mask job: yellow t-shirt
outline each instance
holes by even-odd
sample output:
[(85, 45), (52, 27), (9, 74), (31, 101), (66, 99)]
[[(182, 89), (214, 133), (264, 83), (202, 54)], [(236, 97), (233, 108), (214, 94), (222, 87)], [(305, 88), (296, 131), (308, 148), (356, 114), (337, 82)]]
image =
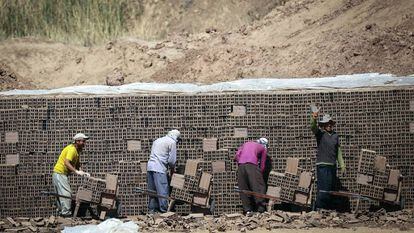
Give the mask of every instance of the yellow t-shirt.
[(79, 169), (79, 156), (76, 147), (73, 145), (75, 144), (70, 144), (63, 149), (54, 167), (54, 172), (61, 174), (68, 175), (70, 171), (67, 168), (64, 163), (64, 159), (65, 159), (69, 160), (72, 165), (77, 169)]

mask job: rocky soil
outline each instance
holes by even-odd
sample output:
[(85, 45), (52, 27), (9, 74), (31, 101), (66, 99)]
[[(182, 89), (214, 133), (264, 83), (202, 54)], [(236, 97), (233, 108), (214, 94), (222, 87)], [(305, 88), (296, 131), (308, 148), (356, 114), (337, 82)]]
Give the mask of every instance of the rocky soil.
[[(139, 226), (140, 232), (215, 232), (235, 231), (240, 232), (252, 231), (256, 232), (288, 229), (297, 230), (306, 230), (331, 228), (340, 229), (351, 229), (355, 231), (364, 227), (380, 229), (390, 229), (392, 233), (394, 230), (407, 231), (411, 231), (414, 226), (414, 210), (405, 210), (393, 212), (387, 212), (382, 209), (375, 212), (355, 215), (350, 213), (340, 213), (327, 211), (302, 213), (277, 211), (268, 212), (261, 214), (257, 213), (251, 217), (247, 217), (240, 214), (228, 214), (218, 217), (200, 214), (191, 214), (187, 216), (180, 216), (170, 212), (159, 215), (147, 215), (133, 216), (123, 219), (125, 221), (133, 221)], [(72, 226), (90, 224), (98, 224), (102, 221), (85, 218), (64, 218), (52, 216), (48, 218), (8, 218), (0, 220), (0, 231), (15, 231), (50, 232), (59, 232), (66, 226)]]
[[(0, 62), (8, 67), (7, 71), (18, 79), (8, 78), (1, 82), (1, 90), (20, 88), (38, 89), (43, 88), (56, 88), (75, 85), (106, 84), (106, 78), (116, 70), (123, 73), (124, 83), (141, 82), (157, 82), (170, 83), (185, 82), (206, 84), (248, 78), (272, 77), (276, 78), (315, 77), (371, 72), (388, 73), (404, 76), (414, 74), (414, 0), (330, 0), (291, 0), (280, 6), (272, 5), (267, 1), (258, 1), (256, 7), (246, 4), (242, 7), (237, 7), (227, 13), (241, 18), (247, 12), (245, 7), (252, 7), (248, 20), (240, 20), (240, 23), (228, 23), (228, 28), (211, 19), (209, 24), (201, 23), (216, 16), (223, 17), (223, 10), (216, 14), (210, 9), (208, 16), (198, 11), (184, 12), (188, 17), (180, 16), (180, 20), (174, 30), (169, 30), (165, 39), (148, 41), (132, 37), (115, 39), (103, 45), (88, 47), (58, 43), (31, 38), (14, 39), (0, 42)], [(192, 28), (197, 30), (185, 30), (185, 25)]]

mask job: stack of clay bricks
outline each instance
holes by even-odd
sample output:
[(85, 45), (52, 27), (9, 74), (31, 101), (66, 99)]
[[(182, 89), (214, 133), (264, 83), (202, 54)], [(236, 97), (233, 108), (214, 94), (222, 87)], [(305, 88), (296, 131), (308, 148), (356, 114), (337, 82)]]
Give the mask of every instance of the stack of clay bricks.
[[(106, 174), (106, 178), (102, 179), (91, 177), (82, 177), (83, 183), (78, 189), (76, 193), (76, 200), (77, 204), (84, 202), (93, 204), (97, 206), (101, 209), (101, 219), (105, 218), (107, 212), (111, 210), (116, 209), (116, 204), (118, 188), (118, 175)], [(78, 209), (75, 209), (76, 212)], [(77, 215), (77, 213), (74, 214)]]
[[(381, 201), (399, 204), (399, 202), (401, 195), (401, 190), (403, 179), (399, 170), (391, 168), (387, 162), (386, 156), (378, 156), (376, 152), (370, 150), (362, 149), (360, 153), (360, 157), (358, 169), (357, 182), (359, 193), (365, 196), (370, 197), (377, 202)], [(367, 210), (371, 204), (364, 202), (360, 207)]]
[[(0, 203), (0, 214), (3, 216), (46, 216), (54, 213), (54, 208), (50, 208), (50, 202), (55, 200), (41, 194), (40, 192), (48, 189), (47, 180), (44, 174), (42, 174), (31, 172), (22, 172), (19, 168), (20, 159), (19, 154), (7, 154), (5, 158), (4, 164), (0, 164), (0, 187), (2, 197)], [(17, 140), (13, 132), (13, 140)], [(9, 139), (10, 134), (5, 137)]]
[[(96, 178), (105, 179), (107, 173), (117, 175), (119, 179), (118, 195), (122, 204), (121, 215), (135, 215), (146, 213), (148, 198), (134, 192), (135, 187), (146, 189), (146, 166), (150, 153), (152, 142), (172, 129), (179, 129), (184, 139), (177, 147), (177, 170), (184, 171), (187, 160), (201, 160), (200, 168), (213, 176), (210, 199), (215, 203), (215, 214), (240, 211), (240, 200), (235, 192), (237, 166), (233, 160), (238, 147), (244, 142), (264, 137), (269, 139), (268, 155), (271, 160), (270, 167), (274, 172), (285, 173), (287, 157), (299, 158), (299, 167), (308, 172), (315, 168), (316, 140), (310, 129), (310, 103), (321, 107), (321, 116), (328, 112), (336, 122), (335, 129), (338, 133), (347, 169), (346, 173), (340, 176), (342, 185), (352, 192), (358, 192), (358, 169), (360, 149), (375, 150), (378, 156), (383, 156), (391, 167), (399, 170), (404, 179), (401, 189), (401, 195), (405, 200), (405, 208), (414, 208), (414, 181), (413, 170), (414, 158), (411, 153), (414, 149), (414, 89), (410, 87), (391, 87), (363, 89), (240, 92), (225, 93), (166, 94), (92, 95), (22, 96), (1, 96), (0, 102), (0, 180), (0, 216), (49, 216), (55, 209), (46, 198), (40, 195), (41, 190), (53, 191), (51, 176), (54, 164), (62, 149), (71, 142), (74, 135), (80, 131), (90, 137), (81, 155), (82, 168)], [(73, 191), (82, 186), (82, 180), (77, 176), (69, 175)], [(213, 172), (213, 162), (223, 161), (225, 170)], [(193, 188), (192, 178), (188, 178), (188, 188)], [(182, 211), (188, 210), (189, 206), (180, 206)], [(40, 203), (36, 207), (31, 203)]]
[[(202, 169), (210, 172), (213, 177), (213, 183), (211, 193), (211, 197), (213, 208), (211, 208), (212, 214), (216, 216), (226, 213), (238, 213), (242, 211), (241, 201), (239, 195), (235, 190), (237, 184), (236, 173), (237, 168), (234, 159), (234, 152), (229, 151), (225, 160), (217, 160), (207, 163), (201, 163)], [(206, 153), (210, 153), (217, 152), (219, 147), (217, 138), (205, 138), (203, 141), (203, 151)], [(245, 114), (245, 109), (240, 106), (233, 106), (232, 116), (243, 114)], [(229, 137), (229, 139), (235, 141), (240, 137), (247, 136), (238, 134), (239, 130), (234, 128), (234, 132), (229, 133), (234, 137)], [(234, 145), (239, 145), (243, 144), (238, 142)], [(229, 148), (220, 148), (225, 151)], [(205, 157), (210, 157), (210, 161), (212, 158), (209, 156)]]
[(242, 205), (239, 193), (235, 191), (235, 187), (238, 186), (237, 181), (237, 171), (224, 171), (218, 172), (213, 174), (213, 179), (212, 198), (214, 201), (214, 210), (213, 214), (217, 216), (226, 213), (238, 213), (242, 211)]
[(268, 184), (267, 195), (269, 195), (280, 199), (281, 202), (296, 203), (296, 204), (305, 205), (309, 203), (311, 196), (311, 191), (313, 179), (313, 175), (311, 171), (307, 171), (303, 169), (299, 166), (299, 159), (295, 158), (287, 158), (286, 163), (286, 168), (284, 173), (279, 173), (274, 171), (270, 172), (268, 180)]
[(118, 198), (121, 204), (120, 215), (125, 216), (132, 215), (136, 215), (147, 212), (148, 200), (147, 196), (137, 195), (135, 189), (136, 187), (146, 190), (147, 188), (147, 180), (146, 176), (147, 170), (147, 163), (138, 161), (119, 161), (118, 183)]
[(93, 203), (100, 203), (101, 198), (101, 194), (103, 193), (105, 189), (106, 183), (104, 179), (102, 179), (91, 177), (83, 177), (83, 181), (82, 185), (78, 188), (77, 193), (77, 199), (90, 202)]
[[(176, 211), (181, 214), (187, 214), (183, 211), (190, 209), (192, 205), (193, 205), (205, 208), (209, 208), (210, 204), (210, 200), (212, 177), (211, 171), (212, 166), (212, 162), (205, 161), (199, 160), (187, 160), (185, 167), (184, 174), (180, 174), (176, 173), (172, 175), (171, 182), (171, 187), (172, 187), (170, 196), (175, 199), (184, 203), (185, 204), (177, 205)], [(206, 167), (211, 168), (206, 170)]]

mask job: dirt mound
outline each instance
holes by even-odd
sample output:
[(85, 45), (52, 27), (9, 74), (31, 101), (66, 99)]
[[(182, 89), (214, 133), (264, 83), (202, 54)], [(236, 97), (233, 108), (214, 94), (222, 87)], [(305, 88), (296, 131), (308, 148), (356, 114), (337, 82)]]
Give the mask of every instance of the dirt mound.
[(244, 24), (248, 24), (256, 20), (259, 20), (266, 15), (277, 6), (284, 4), (288, 0), (264, 0), (246, 1), (210, 0), (199, 1), (187, 0), (179, 0), (161, 1), (156, 0), (152, 1), (145, 1), (135, 2), (135, 8), (141, 10), (139, 15), (128, 15), (129, 28), (130, 34), (146, 39), (159, 39), (164, 38), (171, 33), (182, 32), (194, 34), (203, 32), (207, 29), (214, 29), (223, 31), (238, 27)]
[[(268, 12), (262, 9), (272, 9), (269, 13), (241, 26), (217, 27), (198, 24), (204, 28), (202, 33), (192, 34), (182, 26), (201, 19), (195, 18), (197, 14), (190, 16), (190, 12), (183, 12), (188, 18), (183, 17), (175, 31), (170, 31), (167, 39), (158, 41), (146, 41), (133, 38), (125, 38), (112, 41), (105, 45), (87, 48), (78, 46), (27, 39), (9, 40), (0, 43), (0, 60), (24, 77), (37, 88), (54, 88), (74, 85), (105, 84), (106, 76), (115, 69), (121, 69), (126, 75), (125, 83), (140, 82), (184, 82), (211, 83), (245, 78), (276, 77), (313, 77), (370, 72), (389, 73), (400, 75), (414, 75), (414, 0), (330, 0), (289, 0), (282, 6), (269, 5), (269, 1), (262, 1), (260, 6), (252, 9), (252, 12)], [(228, 14), (246, 12), (244, 7), (242, 12), (229, 10)], [(213, 18), (214, 15), (203, 16)]]
[(21, 77), (12, 71), (10, 67), (4, 64), (0, 63), (0, 90), (21, 89), (33, 88), (32, 87), (26, 80), (25, 80)]
[(395, 1), (388, 2), (378, 1), (333, 1), (329, 3), (322, 1), (291, 1), (284, 6), (278, 8), (261, 21), (249, 26), (240, 28), (236, 33), (218, 35), (222, 39), (215, 44), (210, 42), (209, 46), (199, 50), (188, 52), (185, 57), (172, 63), (152, 76), (153, 80), (191, 80), (201, 82), (212, 82), (239, 79), (249, 77), (312, 77), (347, 74), (374, 72), (407, 75), (414, 73), (413, 58), (414, 52), (413, 15), (400, 7), (404, 6), (408, 9), (414, 9), (413, 2)]

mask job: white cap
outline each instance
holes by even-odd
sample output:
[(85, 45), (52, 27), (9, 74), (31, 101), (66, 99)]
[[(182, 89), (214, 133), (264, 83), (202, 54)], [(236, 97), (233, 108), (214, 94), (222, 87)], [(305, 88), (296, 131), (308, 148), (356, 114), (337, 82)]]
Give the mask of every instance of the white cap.
[(320, 123), (324, 123), (322, 124), (331, 122), (335, 123), (332, 119), (332, 118), (329, 114), (325, 114), (322, 119), (321, 121), (320, 119)]
[(181, 134), (178, 130), (174, 129), (174, 130), (169, 131), (167, 135), (168, 136), (172, 138), (176, 141), (180, 138)]
[(78, 140), (84, 140), (89, 139), (89, 137), (82, 133), (80, 133), (76, 134), (73, 138), (73, 140), (77, 141)]
[(268, 144), (268, 139), (264, 138), (261, 138), (257, 140), (257, 142), (265, 146), (269, 145)]

